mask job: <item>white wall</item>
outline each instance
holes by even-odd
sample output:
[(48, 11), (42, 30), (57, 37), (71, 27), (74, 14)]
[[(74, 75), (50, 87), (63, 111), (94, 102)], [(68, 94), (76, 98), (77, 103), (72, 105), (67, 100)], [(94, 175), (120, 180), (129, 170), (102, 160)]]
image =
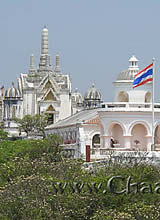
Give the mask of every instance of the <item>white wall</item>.
[(122, 82), (115, 82), (113, 83), (114, 87), (114, 101), (117, 102), (118, 97), (120, 93), (121, 92), (123, 91), (128, 94), (129, 98), (129, 102), (140, 103), (140, 102), (144, 103), (145, 101), (145, 96), (147, 92), (153, 93), (152, 92), (152, 84), (150, 83), (148, 83), (139, 87), (133, 89), (132, 82), (133, 81), (126, 81)]
[(70, 99), (69, 94), (68, 92), (64, 93), (64, 92), (60, 95), (61, 105), (59, 111), (60, 112), (59, 117), (60, 120), (65, 118), (71, 115), (71, 97)]

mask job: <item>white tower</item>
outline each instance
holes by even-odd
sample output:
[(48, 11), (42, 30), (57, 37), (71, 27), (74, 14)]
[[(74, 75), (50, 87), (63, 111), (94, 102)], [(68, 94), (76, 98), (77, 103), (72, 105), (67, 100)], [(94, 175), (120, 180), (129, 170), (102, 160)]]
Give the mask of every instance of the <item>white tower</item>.
[(48, 30), (46, 26), (44, 26), (43, 30), (42, 28), (41, 41), (41, 53), (40, 57), (39, 70), (41, 72), (45, 70), (46, 71), (51, 71), (50, 56), (48, 54)]
[(56, 63), (54, 71), (57, 73), (60, 73), (61, 72), (60, 65), (60, 57), (58, 53), (56, 56)]
[(41, 43), (41, 54), (44, 55), (48, 55), (48, 30), (45, 25), (43, 29), (42, 28), (41, 40), (42, 38)]
[(29, 73), (31, 73), (35, 72), (34, 63), (34, 57), (33, 53), (30, 57), (30, 62)]
[(152, 84), (151, 82), (147, 83), (144, 85), (133, 89), (133, 81), (135, 77), (135, 76), (139, 71), (138, 63), (138, 59), (133, 55), (129, 60), (129, 65), (128, 69), (121, 72), (120, 73), (117, 78), (117, 80), (113, 83), (114, 85), (115, 92), (115, 96), (114, 100), (117, 102), (125, 102), (140, 103), (151, 102), (151, 98)]
[(133, 55), (129, 60), (129, 65), (128, 70), (131, 76), (134, 78), (136, 73), (138, 73), (139, 69), (138, 64), (138, 59)]

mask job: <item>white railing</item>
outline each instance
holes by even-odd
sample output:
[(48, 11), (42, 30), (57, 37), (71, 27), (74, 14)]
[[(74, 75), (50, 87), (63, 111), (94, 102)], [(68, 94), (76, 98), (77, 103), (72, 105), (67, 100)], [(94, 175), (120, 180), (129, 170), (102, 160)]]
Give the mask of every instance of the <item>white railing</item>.
[[(132, 110), (137, 111), (141, 110), (146, 111), (152, 111), (152, 103), (137, 103), (121, 102), (111, 102), (107, 103), (102, 103), (101, 107), (103, 108), (101, 109), (104, 109), (108, 111), (120, 111), (124, 110), (125, 111), (130, 110), (130, 111)], [(160, 111), (160, 103), (155, 103), (154, 106), (154, 110), (156, 111)]]
[(111, 151), (136, 151), (134, 152), (139, 151), (147, 151), (147, 148), (145, 147), (140, 146), (142, 147), (140, 147), (136, 145), (135, 147), (135, 145), (129, 148), (123, 147), (117, 146), (119, 147), (109, 148), (91, 148), (91, 155), (96, 155), (94, 156), (103, 155), (109, 155)]

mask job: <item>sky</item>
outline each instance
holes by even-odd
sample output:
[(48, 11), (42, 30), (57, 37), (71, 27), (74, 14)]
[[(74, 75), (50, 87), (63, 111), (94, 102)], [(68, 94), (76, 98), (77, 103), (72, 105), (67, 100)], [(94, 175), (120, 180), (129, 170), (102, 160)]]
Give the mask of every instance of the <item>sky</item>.
[(56, 54), (59, 53), (60, 57), (61, 68), (64, 73), (69, 73), (72, 79), (72, 85), (73, 91), (77, 88), (84, 95), (93, 82), (96, 88), (101, 92), (104, 101), (112, 101), (113, 97), (113, 87), (112, 82), (115, 81), (119, 73), (128, 68), (128, 60), (133, 54), (138, 58), (140, 70), (144, 68), (152, 62), (154, 56), (156, 60), (155, 92), (156, 102), (160, 101), (160, 23), (160, 0), (136, 0), (132, 1), (126, 0), (35, 0), (6, 0), (1, 2), (0, 11), (0, 25), (1, 29), (0, 33), (0, 77), (1, 75), (0, 84), (5, 86), (6, 89), (11, 86), (12, 81), (16, 82), (16, 78), (22, 73), (28, 73), (29, 65), (29, 58), (32, 53), (35, 55), (35, 66), (38, 67), (41, 44), (41, 32), (44, 25), (47, 26), (49, 33), (49, 53), (51, 57), (51, 62), (54, 68)]

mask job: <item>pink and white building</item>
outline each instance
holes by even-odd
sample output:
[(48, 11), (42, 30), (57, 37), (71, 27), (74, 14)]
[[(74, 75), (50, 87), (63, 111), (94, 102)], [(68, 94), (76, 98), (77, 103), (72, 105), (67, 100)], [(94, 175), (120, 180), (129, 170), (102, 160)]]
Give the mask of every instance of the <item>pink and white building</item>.
[[(152, 82), (149, 82), (139, 87), (133, 89), (132, 84), (136, 73), (139, 73), (138, 61), (136, 57), (132, 56), (129, 60), (129, 66), (127, 70), (120, 72), (115, 82), (113, 82), (114, 90), (114, 99), (112, 103), (105, 102), (101, 104), (101, 107), (97, 108), (91, 108), (85, 109), (46, 128), (46, 134), (57, 133), (61, 135), (66, 139), (70, 138), (71, 142), (67, 146), (76, 150), (78, 156), (81, 154), (85, 156), (86, 152), (86, 145), (90, 145), (91, 149), (91, 158), (104, 158), (109, 150), (120, 151), (158, 151), (160, 148), (160, 103), (154, 103), (155, 120), (154, 121), (154, 146), (152, 146)], [(72, 145), (72, 135), (76, 141)], [(111, 138), (115, 142), (111, 145)], [(98, 90), (93, 93), (99, 94)], [(90, 94), (91, 97), (94, 94)]]

